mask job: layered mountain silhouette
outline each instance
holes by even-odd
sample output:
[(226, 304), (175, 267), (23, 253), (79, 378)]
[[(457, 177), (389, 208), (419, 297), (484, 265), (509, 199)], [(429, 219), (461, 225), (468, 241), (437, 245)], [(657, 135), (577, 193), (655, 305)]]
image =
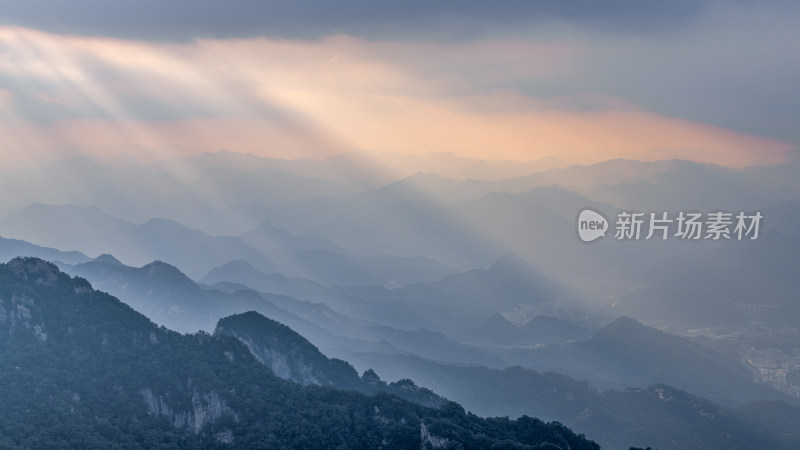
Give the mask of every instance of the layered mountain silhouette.
[(124, 230), (130, 231), (137, 226), (133, 223), (110, 215), (95, 206), (89, 207), (81, 207), (73, 205), (49, 205), (38, 203), (33, 203), (14, 212), (0, 220), (0, 232), (4, 235), (43, 245), (59, 248), (76, 248), (76, 244), (93, 236), (101, 236)]
[(322, 302), (355, 319), (361, 319), (401, 329), (432, 329), (436, 326), (413, 308), (398, 301), (385, 301), (377, 302), (348, 293), (348, 289), (326, 287), (312, 280), (295, 277), (287, 277), (281, 274), (265, 274), (246, 261), (236, 260), (213, 269), (199, 281), (224, 291), (232, 292), (247, 287), (264, 292), (284, 295), (315, 302)]
[(522, 324), (512, 323), (500, 314), (495, 314), (480, 327), (468, 330), (463, 335), (463, 339), (473, 342), (489, 345), (509, 347), (521, 347), (550, 344), (557, 344), (588, 337), (592, 331), (565, 320), (549, 316), (538, 315)]
[(775, 413), (794, 407), (780, 401), (767, 408), (757, 405), (743, 410), (726, 408), (668, 385), (656, 384), (641, 388), (602, 390), (560, 374), (538, 372), (516, 366), (501, 370), (441, 364), (411, 356), (363, 354), (357, 356), (360, 364), (379, 366), (387, 378), (401, 377), (403, 373), (412, 373), (416, 382), (460, 403), (469, 411), (484, 416), (507, 414), (511, 417), (532, 415), (558, 421), (581, 431), (605, 448), (626, 448), (632, 445), (665, 449), (706, 448), (713, 449), (794, 448), (799, 442), (795, 432), (787, 438), (789, 418), (775, 422), (780, 429), (765, 429), (760, 426), (773, 423), (772, 417), (757, 418), (755, 412), (767, 409)]
[(513, 349), (510, 356), (513, 361), (527, 367), (563, 373), (601, 387), (646, 386), (655, 383), (665, 383), (725, 405), (739, 405), (753, 401), (774, 399), (785, 400), (791, 399), (775, 389), (755, 383), (755, 375), (739, 362), (688, 340), (648, 327), (633, 319), (624, 316), (615, 320), (586, 340), (535, 349)]
[[(4, 172), (0, 184), (0, 262), (22, 255), (44, 258), (129, 305), (104, 302), (109, 297), (37, 264), (17, 262), (0, 267), (0, 367), (5, 405), (0, 408), (0, 447), (212, 447), (353, 446), (352, 435), (363, 447), (415, 447), (450, 439), (468, 448), (491, 448), (511, 423), (474, 420), (432, 392), (457, 401), (479, 416), (530, 415), (561, 422), (612, 448), (798, 448), (796, 399), (775, 389), (791, 393), (799, 385), (796, 365), (798, 306), (800, 163), (735, 169), (680, 160), (646, 162), (623, 160), (568, 166), (551, 160), (524, 164), (474, 160), (447, 154), (385, 156), (373, 166), (357, 153), (322, 159), (280, 160), (224, 151), (144, 165), (133, 158), (74, 158), (31, 169)], [(595, 209), (612, 222), (619, 211), (763, 212), (759, 240), (683, 241), (677, 238), (619, 242), (610, 235), (588, 246), (576, 238), (576, 215), (584, 208)], [(342, 388), (382, 398), (380, 405), (359, 399), (355, 410), (336, 402)], [(302, 394), (271, 390), (267, 401), (261, 378), (275, 386), (304, 385)], [(327, 402), (313, 415), (294, 409), (301, 399)], [(452, 411), (436, 417), (396, 398)], [(56, 375), (71, 374), (102, 394), (93, 394), (76, 382), (62, 383)], [(273, 424), (250, 426), (250, 417), (272, 418)], [(81, 314), (59, 308), (76, 300)], [(393, 439), (414, 434), (423, 437), (411, 442)], [(517, 444), (520, 436), (514, 431), (505, 437)], [(373, 429), (364, 416), (382, 422)], [(492, 441), (471, 440), (483, 433)], [(130, 380), (153, 380), (142, 386)]]
[[(587, 449), (599, 447), (559, 424), (547, 424), (532, 418), (488, 420), (465, 414), (461, 407), (450, 402), (435, 410), (385, 394), (373, 396), (281, 380), (238, 339), (221, 333), (184, 335), (159, 327), (112, 296), (93, 290), (87, 281), (62, 274), (54, 265), (35, 258), (18, 258), (0, 266), (0, 355), (0, 384), (3, 394), (0, 410), (4, 422), (3, 445), (29, 447), (162, 446), (190, 448), (230, 445), (249, 448), (299, 447), (316, 448), (391, 446), (395, 448), (420, 447), (426, 438), (473, 448), (486, 448), (495, 445), (538, 445), (548, 443), (554, 448)], [(36, 425), (36, 433), (26, 432), (31, 423)], [(368, 373), (365, 382), (373, 379)]]
[(753, 318), (743, 314), (741, 304), (766, 305), (755, 321), (774, 327), (794, 326), (800, 318), (800, 306), (797, 301), (800, 296), (800, 285), (794, 281), (794, 276), (800, 268), (800, 239), (772, 230), (762, 230), (759, 238), (753, 242), (748, 239), (714, 247), (701, 254), (675, 257), (639, 274), (645, 287), (622, 297), (618, 306), (628, 314), (648, 320), (656, 320), (667, 323), (690, 324), (696, 326), (748, 326)]
[(64, 268), (69, 272), (89, 280), (97, 287), (117, 296), (159, 324), (184, 332), (193, 332), (199, 330), (212, 331), (218, 317), (250, 311), (257, 311), (292, 327), (326, 352), (339, 356), (356, 351), (377, 351), (390, 353), (411, 352), (431, 359), (466, 364), (502, 365), (502, 359), (492, 353), (474, 346), (453, 341), (443, 334), (419, 329), (400, 330), (377, 323), (355, 320), (322, 303), (299, 300), (288, 296), (236, 287), (228, 292), (203, 286), (193, 281), (174, 266), (157, 261), (138, 268), (121, 265), (104, 255), (104, 261), (94, 261)]
[(309, 342), (290, 328), (255, 312), (249, 312), (220, 319), (213, 335), (228, 335), (236, 338), (244, 344), (258, 361), (270, 368), (275, 375), (304, 385), (312, 384), (335, 387), (341, 389), (350, 389), (365, 393), (388, 392), (426, 406), (439, 407), (445, 404), (446, 400), (427, 389), (416, 386), (411, 380), (405, 379), (391, 383), (383, 382), (373, 370), (367, 370), (361, 377), (350, 364), (342, 360), (328, 358)]
[(52, 248), (38, 246), (22, 240), (5, 238), (0, 235), (0, 261), (7, 261), (18, 256), (23, 256), (36, 257), (71, 264), (76, 264), (89, 261), (91, 259), (81, 252), (73, 251), (62, 251)]
[[(324, 238), (298, 236), (265, 222), (238, 236), (214, 235), (182, 225), (174, 220), (155, 218), (138, 225), (108, 215), (96, 208), (34, 204), (22, 209), (0, 221), (0, 234), (21, 237), (38, 242), (53, 243), (60, 248), (77, 249), (87, 254), (110, 253), (128, 264), (141, 265), (158, 259), (179, 267), (195, 279), (205, 275), (213, 268), (235, 260), (245, 260), (267, 274), (281, 272), (285, 275), (312, 279), (326, 285), (363, 285), (367, 284), (396, 285), (435, 280), (454, 272), (451, 268), (431, 259), (422, 257), (400, 257), (368, 251), (349, 251)], [(25, 228), (24, 223), (36, 224)]]
[(564, 287), (540, 273), (520, 258), (512, 254), (501, 258), (488, 268), (471, 270), (466, 272), (447, 276), (438, 281), (414, 284), (394, 289), (388, 289), (380, 287), (357, 287), (344, 290), (349, 294), (366, 299), (385, 302), (399, 302), (412, 307), (429, 320), (435, 322), (439, 330), (451, 330), (468, 325), (476, 325), (495, 313), (509, 310), (519, 305), (544, 305), (553, 302), (566, 292)]

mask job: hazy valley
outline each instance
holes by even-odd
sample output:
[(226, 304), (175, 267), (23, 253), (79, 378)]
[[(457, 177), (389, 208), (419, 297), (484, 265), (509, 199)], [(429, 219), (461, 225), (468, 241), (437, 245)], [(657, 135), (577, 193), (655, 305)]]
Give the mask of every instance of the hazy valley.
[[(241, 349), (280, 378), (304, 385), (321, 385), (372, 395), (382, 391), (433, 409), (452, 399), (479, 416), (529, 416), (562, 423), (605, 447), (650, 446), (657, 448), (791, 448), (800, 441), (785, 421), (763, 419), (800, 409), (797, 347), (799, 240), (785, 232), (798, 224), (790, 197), (798, 195), (797, 167), (735, 170), (679, 161), (646, 163), (617, 160), (590, 166), (559, 167), (516, 178), (503, 178), (473, 169), (469, 176), (486, 175), (484, 180), (429, 174), (379, 182), (354, 169), (343, 183), (336, 160), (282, 161), (224, 152), (153, 167), (139, 166), (137, 177), (154, 182), (149, 193), (114, 161), (66, 160), (38, 173), (81, 167), (93, 176), (80, 191), (50, 181), (39, 190), (28, 184), (25, 198), (4, 198), (9, 213), (0, 218), (0, 256), (5, 260), (27, 255), (55, 262), (61, 270), (120, 300), (161, 328), (200, 336), (231, 336), (245, 344)], [(577, 240), (574, 221), (578, 210), (590, 206), (612, 219), (619, 211), (644, 207), (631, 193), (646, 189), (641, 183), (656, 185), (660, 196), (645, 206), (665, 211), (701, 209), (709, 205), (748, 210), (758, 203), (769, 216), (757, 241), (618, 241), (611, 235), (591, 246)], [(229, 424), (226, 428), (172, 416), (172, 422), (193, 428), (199, 439), (239, 442), (236, 414), (217, 404), (211, 420)], [(152, 415), (177, 414), (178, 405), (147, 386), (144, 397)], [(36, 337), (43, 334), (26, 314), (6, 308), (3, 319), (13, 336), (20, 323)], [(684, 184), (697, 170), (725, 180), (725, 190)], [(179, 178), (168, 170), (179, 163), (197, 170), (193, 178)], [(275, 191), (296, 193), (276, 200), (251, 194)], [(234, 191), (204, 189), (214, 177)], [(16, 309), (22, 290), (6, 294)], [(27, 173), (13, 181), (21, 184), (38, 178)]]

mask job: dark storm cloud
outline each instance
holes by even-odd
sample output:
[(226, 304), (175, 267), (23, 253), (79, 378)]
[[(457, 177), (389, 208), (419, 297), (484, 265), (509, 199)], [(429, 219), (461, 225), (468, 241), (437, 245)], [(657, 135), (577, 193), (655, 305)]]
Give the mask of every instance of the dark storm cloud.
[(561, 21), (596, 29), (605, 29), (623, 32), (639, 32), (674, 28), (703, 14), (709, 2), (690, 0), (651, 1), (627, 0), (530, 1), (520, 0), (495, 2), (467, 0), (426, 1), (302, 0), (258, 1), (162, 0), (114, 1), (96, 0), (52, 1), (8, 0), (0, 10), (0, 21), (7, 25), (20, 25), (58, 33), (70, 33), (154, 40), (183, 40), (199, 37), (213, 38), (262, 36), (296, 38), (315, 38), (340, 33), (370, 38), (455, 38), (470, 37), (504, 28), (535, 24), (542, 21)]
[[(286, 55), (303, 55), (304, 46), (325, 48), (330, 54), (313, 54), (322, 61), (334, 61), (342, 51), (342, 63), (368, 59), (413, 77), (415, 95), (490, 97), (498, 92), (519, 92), (529, 97), (528, 102), (465, 102), (493, 110), (545, 105), (589, 110), (616, 107), (595, 99), (613, 99), (615, 105), (628, 105), (662, 115), (776, 139), (800, 146), (800, 132), (796, 125), (800, 116), (800, 59), (791, 44), (800, 40), (800, 3), (783, 0), (684, 0), (420, 1), (231, 0), (226, 2), (205, 0), (83, 0), (65, 1), (5, 0), (0, 7), (0, 24), (60, 34), (119, 38), (138, 43), (144, 41), (197, 71), (204, 50), (189, 50), (196, 38), (216, 39), (266, 37), (267, 42), (298, 46)], [(102, 86), (136, 85), (137, 90), (109, 90), (108, 97), (130, 117), (153, 120), (257, 114), (273, 116), (275, 111), (263, 111), (263, 104), (251, 105), (251, 93), (239, 93), (236, 80), (229, 86), (210, 85), (236, 100), (238, 108), (219, 109), (220, 97), (213, 101), (170, 91), (170, 80), (152, 86), (152, 80), (121, 63), (121, 73), (109, 73), (103, 64), (92, 59), (90, 49), (69, 60)], [(69, 117), (105, 117), (117, 114), (82, 98), (60, 98), (71, 87), (63, 80), (43, 79), (24, 32), (18, 40), (13, 29), (7, 32), (11, 48), (0, 47), (0, 64), (5, 60), (8, 74), (0, 73), (0, 91), (24, 118), (38, 123)], [(31, 63), (23, 72), (13, 58), (16, 53)], [(355, 36), (354, 40), (319, 39), (336, 34)], [(244, 60), (244, 65), (269, 55), (254, 53)], [(170, 71), (162, 68), (156, 71), (158, 76)], [(304, 80), (311, 86), (320, 80)], [(379, 83), (378, 90), (392, 84)]]

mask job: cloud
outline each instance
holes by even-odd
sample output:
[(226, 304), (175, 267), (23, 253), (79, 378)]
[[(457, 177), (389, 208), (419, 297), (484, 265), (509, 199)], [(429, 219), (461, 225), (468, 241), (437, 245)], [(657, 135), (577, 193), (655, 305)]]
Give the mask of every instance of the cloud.
[(10, 110), (13, 104), (13, 99), (14, 93), (8, 90), (0, 88), (0, 111), (6, 111)]
[[(202, 39), (180, 44), (53, 34), (25, 28), (0, 27), (0, 79), (8, 92), (0, 138), (7, 139), (18, 154), (34, 158), (85, 152), (103, 154), (126, 152), (153, 156), (196, 153), (224, 148), (277, 157), (324, 155), (350, 150), (371, 150), (410, 153), (441, 151), (493, 159), (532, 159), (548, 156), (575, 162), (589, 162), (618, 157), (645, 159), (682, 158), (737, 166), (785, 161), (795, 144), (651, 110), (623, 92), (607, 93), (611, 74), (637, 79), (629, 60), (615, 54), (614, 40), (493, 38), (467, 42), (375, 41), (340, 34), (313, 41), (263, 38), (231, 39)], [(651, 46), (627, 43), (629, 57), (645, 55)], [(609, 65), (597, 65), (598, 56), (616, 57)]]
[(57, 33), (69, 33), (140, 40), (190, 41), (196, 38), (224, 38), (265, 37), (315, 40), (333, 34), (346, 34), (369, 39), (454, 39), (471, 38), (502, 29), (529, 27), (552, 21), (567, 22), (594, 29), (639, 32), (670, 29), (701, 16), (714, 1), (676, 0), (665, 2), (618, 0), (599, 2), (593, 0), (551, 1), (511, 0), (498, 4), (481, 0), (462, 0), (383, 2), (360, 0), (329, 1), (325, 0), (232, 0), (224, 2), (213, 0), (120, 0), (109, 2), (94, 0), (52, 1), (30, 0), (5, 0), (1, 17), (6, 25), (22, 25)]

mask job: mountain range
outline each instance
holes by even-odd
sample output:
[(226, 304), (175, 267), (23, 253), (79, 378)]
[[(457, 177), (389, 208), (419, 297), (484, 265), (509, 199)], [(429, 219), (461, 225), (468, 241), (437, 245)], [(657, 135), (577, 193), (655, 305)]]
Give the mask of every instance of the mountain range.
[[(45, 447), (171, 446), (183, 448), (236, 446), (246, 448), (420, 447), (431, 441), (458, 444), (465, 448), (484, 448), (504, 442), (531, 446), (547, 443), (553, 448), (590, 449), (598, 446), (559, 424), (548, 424), (532, 418), (487, 420), (466, 414), (458, 404), (448, 402), (436, 410), (386, 394), (367, 396), (356, 392), (299, 384), (278, 378), (236, 337), (203, 333), (182, 335), (159, 327), (112, 296), (93, 290), (87, 281), (62, 274), (53, 264), (35, 258), (18, 258), (0, 266), (0, 331), (4, 337), (0, 342), (0, 384), (4, 400), (0, 405), (4, 433), (0, 439), (4, 446)], [(34, 423), (36, 433), (25, 431)]]
[[(454, 271), (447, 266), (423, 257), (397, 257), (376, 252), (356, 252), (347, 250), (327, 239), (297, 236), (265, 222), (238, 236), (219, 236), (192, 229), (172, 220), (152, 219), (139, 225), (111, 216), (96, 208), (83, 208), (67, 205), (53, 205), (33, 204), (9, 215), (0, 222), (0, 232), (37, 243), (57, 245), (61, 248), (77, 249), (88, 255), (109, 253), (130, 264), (141, 265), (158, 259), (177, 266), (195, 278), (200, 278), (213, 268), (234, 260), (245, 260), (267, 273), (279, 272), (291, 276), (301, 276), (326, 284), (352, 285), (371, 284), (401, 285), (411, 282), (434, 280)], [(25, 226), (26, 223), (35, 223), (33, 227)]]
[(87, 279), (96, 286), (122, 299), (157, 323), (182, 332), (193, 332), (199, 330), (212, 331), (218, 317), (250, 311), (256, 311), (277, 319), (293, 328), (328, 353), (343, 355), (355, 351), (377, 351), (391, 353), (409, 352), (433, 359), (458, 363), (475, 363), (493, 366), (502, 365), (502, 359), (483, 349), (451, 340), (442, 334), (421, 329), (399, 330), (377, 323), (353, 319), (338, 312), (325, 304), (296, 299), (285, 295), (256, 291), (249, 288), (236, 288), (229, 292), (206, 287), (195, 282), (173, 266), (157, 261), (138, 268), (127, 266), (107, 255), (93, 261), (73, 266), (63, 266), (64, 270)]
[[(497, 315), (487, 322), (484, 331), (498, 333), (501, 339), (512, 329), (511, 338), (523, 341), (475, 342), (478, 346), (511, 346), (501, 353), (505, 358), (536, 369), (561, 372), (611, 390), (604, 391), (562, 375), (540, 373), (518, 367), (505, 369), (501, 362), (490, 363), (473, 349), (473, 355), (436, 333), (400, 331), (383, 326), (360, 326), (321, 304), (307, 303), (284, 296), (272, 296), (273, 301), (282, 306), (261, 307), (261, 311), (299, 327), (324, 346), (326, 353), (336, 354), (364, 370), (375, 368), (374, 383), (380, 383), (377, 373), (402, 385), (407, 378), (461, 403), (471, 411), (484, 416), (503, 414), (541, 416), (583, 430), (590, 438), (613, 448), (626, 444), (670, 448), (696, 447), (703, 443), (711, 448), (762, 445), (787, 445), (775, 431), (744, 432), (753, 421), (732, 410), (700, 398), (712, 398), (725, 405), (742, 405), (749, 402), (779, 398), (781, 405), (790, 398), (752, 381), (753, 375), (739, 361), (695, 343), (653, 329), (627, 318), (620, 318), (586, 339), (590, 331), (563, 320), (537, 316), (525, 325), (516, 325)], [(327, 360), (313, 345), (287, 327), (253, 313), (232, 316), (248, 326), (238, 336), (260, 361), (285, 377), (303, 383), (324, 383), (335, 378), (349, 386), (362, 384), (355, 370), (347, 362)], [(158, 291), (155, 284), (124, 277), (117, 282), (152, 292)], [(567, 344), (528, 348), (544, 342), (524, 340), (538, 334)], [(107, 264), (120, 264), (105, 256), (106, 261), (91, 262), (83, 268)], [(324, 291), (328, 289), (300, 280), (289, 281)], [(161, 301), (183, 297), (174, 288)], [(205, 289), (199, 285), (182, 275), (186, 287)], [(314, 311), (321, 311), (324, 318), (337, 317), (335, 321), (320, 320)], [(701, 384), (707, 374), (714, 374), (713, 383)], [(359, 344), (340, 335), (360, 336)], [(736, 445), (728, 440), (713, 436), (735, 436)], [(217, 327), (217, 333), (227, 330), (224, 320)], [(462, 364), (457, 364), (453, 357), (461, 352)], [(235, 295), (224, 300), (229, 304), (237, 301)], [(315, 375), (315, 363), (319, 368), (324, 375)], [(363, 343), (373, 341), (373, 351)], [(425, 389), (408, 387), (412, 393)], [(703, 426), (694, 425), (703, 417)], [(662, 401), (665, 394), (673, 401)]]
[(755, 374), (746, 368), (741, 362), (719, 352), (707, 348), (695, 342), (648, 327), (633, 319), (624, 316), (617, 319), (587, 339), (533, 349), (518, 348), (510, 350), (509, 358), (516, 363), (529, 368), (562, 373), (604, 388), (644, 387), (654, 383), (665, 383), (722, 404), (732, 406), (760, 400), (778, 400), (791, 401), (790, 397), (774, 389), (755, 382)]
[(605, 448), (649, 447), (663, 449), (718, 449), (793, 448), (799, 443), (796, 432), (789, 437), (791, 426), (786, 423), (778, 428), (762, 429), (762, 425), (780, 423), (764, 417), (758, 418), (756, 410), (775, 416), (785, 409), (797, 408), (780, 401), (766, 405), (756, 404), (738, 409), (730, 409), (665, 384), (655, 384), (641, 388), (602, 390), (585, 383), (557, 373), (538, 372), (516, 366), (500, 370), (481, 367), (469, 367), (441, 364), (410, 356), (366, 354), (356, 356), (361, 364), (380, 366), (386, 377), (392, 379), (411, 372), (416, 382), (460, 403), (469, 411), (482, 416), (507, 415), (514, 417), (529, 415), (557, 421), (582, 432)]
[(88, 261), (92, 259), (80, 252), (76, 251), (63, 251), (53, 248), (39, 246), (22, 240), (5, 238), (0, 235), (0, 261), (7, 261), (18, 256), (29, 256), (67, 263), (68, 264), (76, 264)]

